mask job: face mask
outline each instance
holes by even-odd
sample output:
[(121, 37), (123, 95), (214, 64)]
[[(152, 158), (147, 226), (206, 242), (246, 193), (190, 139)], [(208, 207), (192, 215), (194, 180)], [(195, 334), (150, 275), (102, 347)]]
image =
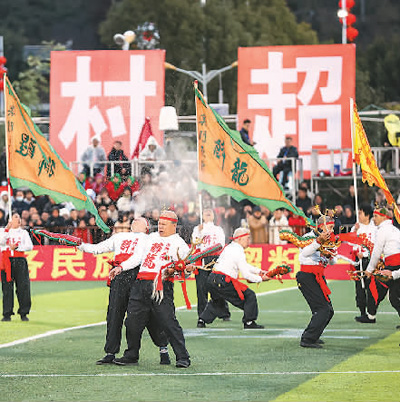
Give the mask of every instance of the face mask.
[(16, 201), (23, 201), (23, 197), (19, 196), (20, 197), (16, 197)]

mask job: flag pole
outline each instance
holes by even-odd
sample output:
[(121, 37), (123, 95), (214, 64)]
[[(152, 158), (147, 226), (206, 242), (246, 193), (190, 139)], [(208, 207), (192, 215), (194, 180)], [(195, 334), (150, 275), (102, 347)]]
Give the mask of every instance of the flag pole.
[[(353, 182), (355, 193), (355, 206), (356, 222), (359, 223), (358, 204), (358, 192), (356, 174), (356, 166), (354, 152), (354, 102), (353, 98), (350, 98), (350, 118), (351, 132), (352, 154), (352, 164), (353, 178)], [(365, 282), (363, 276), (361, 276), (361, 283), (362, 289), (365, 289)], [(359, 266), (361, 273), (363, 270), (362, 263), (362, 259), (360, 262), (360, 266)]]
[(356, 170), (356, 166), (354, 154), (354, 102), (353, 98), (350, 98), (350, 113), (351, 133), (352, 153), (353, 179), (353, 183), (355, 191), (355, 206), (356, 218), (356, 222), (359, 223), (358, 210), (358, 190), (357, 185)]
[[(197, 110), (197, 106), (196, 108), (196, 139), (197, 159), (198, 177), (198, 181), (200, 176), (199, 154), (199, 136), (198, 125)], [(200, 224), (204, 223), (203, 222), (203, 218), (202, 213), (203, 213), (202, 200), (202, 195), (201, 190), (198, 194), (199, 200), (199, 206)], [(198, 89), (198, 82), (196, 79), (194, 82), (194, 86), (195, 90)], [(195, 106), (196, 104), (196, 100), (197, 96), (195, 93)]]
[(4, 74), (3, 78), (4, 88), (3, 86), (4, 96), (4, 105), (5, 127), (5, 138), (6, 166), (6, 177), (7, 181), (8, 201), (8, 220), (10, 220), (12, 216), (11, 215), (11, 190), (9, 172), (9, 154), (8, 137), (7, 130), (8, 126), (7, 113), (7, 98), (6, 94), (7, 86), (7, 82), (8, 82), (6, 74)]

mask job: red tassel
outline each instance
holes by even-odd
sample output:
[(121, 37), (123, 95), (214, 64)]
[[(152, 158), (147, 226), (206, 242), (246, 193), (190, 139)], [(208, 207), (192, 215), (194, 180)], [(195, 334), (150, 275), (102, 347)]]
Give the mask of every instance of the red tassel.
[(183, 273), (183, 281), (181, 282), (182, 290), (183, 294), (187, 309), (190, 310), (191, 310), (191, 304), (189, 299), (188, 296), (186, 284), (186, 279)]
[(375, 302), (376, 305), (378, 301), (378, 293), (376, 284), (376, 280), (374, 276), (371, 276), (371, 279), (369, 287), (370, 290)]

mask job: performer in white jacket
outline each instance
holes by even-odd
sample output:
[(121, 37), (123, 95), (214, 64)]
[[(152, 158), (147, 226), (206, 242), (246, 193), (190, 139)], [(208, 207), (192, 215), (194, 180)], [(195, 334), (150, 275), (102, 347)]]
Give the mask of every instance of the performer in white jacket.
[[(127, 331), (127, 342), (128, 346), (121, 358), (113, 360), (117, 364), (121, 365), (138, 364), (142, 333), (151, 314), (155, 313), (157, 320), (166, 334), (176, 356), (176, 367), (185, 368), (190, 366), (190, 361), (182, 329), (175, 315), (173, 283), (173, 278), (169, 277), (165, 278), (164, 272), (169, 262), (185, 258), (190, 250), (185, 242), (176, 232), (178, 218), (173, 211), (164, 211), (160, 216), (158, 224), (158, 232), (149, 235), (149, 240), (145, 248), (137, 279), (133, 285), (128, 306), (128, 314), (125, 323)], [(161, 290), (154, 292), (154, 280), (164, 277)], [(186, 268), (194, 270), (195, 266)]]
[[(131, 287), (136, 279), (148, 239), (148, 232), (149, 228), (148, 221), (144, 218), (137, 218), (132, 223), (131, 228), (131, 232), (122, 232), (115, 234), (108, 239), (98, 244), (94, 244), (82, 243), (78, 248), (82, 251), (95, 254), (100, 254), (110, 252), (115, 252), (113, 263), (115, 267), (112, 272), (112, 279), (110, 283), (109, 303), (107, 313), (107, 330), (105, 348), (106, 356), (96, 362), (96, 364), (106, 364), (113, 363), (116, 354), (120, 351), (122, 327), (127, 309)], [(160, 364), (170, 364), (167, 346), (168, 342), (165, 333), (160, 329), (160, 325), (152, 314), (146, 326), (155, 345), (159, 346), (160, 350)], [(114, 276), (116, 270), (120, 271), (118, 275)]]
[[(197, 245), (197, 250), (201, 252), (208, 248), (218, 244), (225, 245), (225, 234), (221, 226), (214, 225), (214, 213), (212, 209), (205, 209), (203, 212), (203, 223), (195, 227), (192, 234), (192, 244), (199, 242), (201, 243)], [(208, 301), (208, 297), (209, 293), (208, 288), (207, 281), (212, 269), (212, 262), (218, 260), (218, 255), (206, 256), (203, 260), (200, 260), (195, 272), (197, 295), (197, 306), (198, 318), (205, 308)], [(230, 321), (230, 314), (227, 302), (222, 299), (218, 300), (221, 304), (218, 317), (226, 321)], [(204, 322), (198, 320), (197, 327), (201, 328), (205, 327)]]
[(31, 306), (31, 298), (29, 272), (27, 261), (23, 252), (33, 250), (33, 245), (29, 233), (21, 227), (21, 219), (19, 213), (13, 213), (11, 219), (5, 228), (0, 228), (0, 245), (2, 254), (1, 269), (1, 275), (3, 299), (3, 316), (2, 321), (11, 321), (11, 316), (14, 315), (14, 281), (16, 286), (16, 292), (19, 305), (18, 314), (20, 314), (22, 321), (29, 321), (28, 316)]
[(258, 283), (269, 279), (261, 270), (247, 263), (244, 250), (250, 245), (250, 233), (249, 229), (243, 228), (237, 228), (233, 234), (232, 241), (223, 251), (214, 267), (213, 272), (209, 275), (208, 282), (209, 290), (211, 294), (211, 299), (207, 304), (205, 309), (200, 315), (199, 321), (208, 324), (213, 322), (221, 313), (221, 307), (220, 299), (225, 300), (244, 311), (242, 321), (244, 325), (244, 329), (261, 329), (265, 327), (256, 323), (258, 315), (258, 307), (257, 298), (255, 292), (242, 282), (238, 280), (239, 271), (243, 278), (253, 283)]
[[(372, 277), (372, 274), (376, 268), (378, 261), (382, 254), (384, 258), (385, 268), (379, 273), (385, 276), (390, 280), (386, 284), (389, 289), (389, 301), (400, 317), (400, 235), (400, 231), (393, 225), (391, 215), (387, 208), (379, 207), (374, 210), (373, 218), (377, 229), (376, 240), (369, 264), (366, 271), (367, 277)], [(399, 324), (396, 328), (400, 328)]]

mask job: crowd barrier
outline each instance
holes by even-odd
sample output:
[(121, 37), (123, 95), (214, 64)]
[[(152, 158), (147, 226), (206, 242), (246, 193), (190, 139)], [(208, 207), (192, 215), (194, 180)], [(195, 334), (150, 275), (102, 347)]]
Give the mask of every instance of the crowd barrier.
[[(47, 245), (45, 246), (34, 246), (33, 250), (26, 253), (31, 281), (106, 281), (110, 268), (109, 260), (113, 258), (113, 253), (109, 253), (97, 255), (85, 253), (72, 247)], [(300, 270), (299, 257), (299, 249), (292, 245), (252, 245), (246, 250), (247, 262), (265, 270), (272, 269), (283, 263), (290, 265), (293, 271), (282, 278), (285, 279), (294, 279), (296, 274)], [(346, 280), (350, 278), (346, 271), (350, 269), (350, 264), (344, 260), (339, 259), (337, 264), (327, 267), (325, 272), (327, 279), (331, 279)], [(343, 255), (347, 258), (350, 254), (350, 247), (344, 243), (339, 249), (339, 254)]]

